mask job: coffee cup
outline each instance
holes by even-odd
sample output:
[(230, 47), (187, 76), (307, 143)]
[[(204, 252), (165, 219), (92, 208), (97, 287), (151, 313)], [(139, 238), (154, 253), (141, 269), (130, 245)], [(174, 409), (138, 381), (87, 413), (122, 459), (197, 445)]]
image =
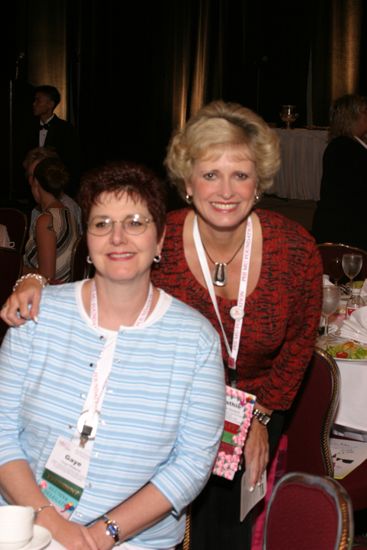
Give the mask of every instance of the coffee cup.
[(0, 506), (0, 550), (16, 550), (20, 549), (28, 544), (32, 538), (33, 534), (34, 514), (33, 508), (29, 506), (6, 505), (4, 506)]

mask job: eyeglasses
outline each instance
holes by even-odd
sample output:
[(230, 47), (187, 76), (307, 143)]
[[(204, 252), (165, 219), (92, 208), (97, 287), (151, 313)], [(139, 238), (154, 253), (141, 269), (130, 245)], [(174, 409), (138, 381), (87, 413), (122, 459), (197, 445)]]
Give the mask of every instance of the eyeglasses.
[(126, 233), (133, 236), (137, 236), (143, 234), (146, 230), (149, 224), (153, 221), (151, 218), (147, 218), (139, 214), (127, 215), (123, 220), (112, 220), (111, 218), (104, 216), (97, 216), (91, 219), (88, 223), (88, 232), (93, 235), (98, 236), (104, 236), (111, 233), (115, 223), (120, 223)]

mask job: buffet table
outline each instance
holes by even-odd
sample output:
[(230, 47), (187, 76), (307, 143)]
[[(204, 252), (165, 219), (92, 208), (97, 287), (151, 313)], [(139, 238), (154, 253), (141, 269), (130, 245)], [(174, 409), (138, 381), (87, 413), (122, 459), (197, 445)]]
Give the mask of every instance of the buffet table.
[(322, 161), (323, 153), (327, 144), (327, 131), (320, 129), (307, 129), (297, 128), (295, 129), (275, 129), (280, 138), (282, 162), (280, 170), (275, 179), (274, 184), (269, 192), (283, 198), (319, 201), (319, 193), (322, 174)]

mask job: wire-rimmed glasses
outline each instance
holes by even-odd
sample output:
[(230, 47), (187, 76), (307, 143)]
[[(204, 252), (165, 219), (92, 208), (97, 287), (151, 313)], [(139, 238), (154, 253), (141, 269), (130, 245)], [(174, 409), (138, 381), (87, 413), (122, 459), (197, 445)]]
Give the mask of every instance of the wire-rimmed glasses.
[(137, 236), (143, 234), (153, 220), (140, 214), (127, 215), (123, 220), (112, 220), (112, 218), (105, 216), (95, 216), (87, 223), (88, 232), (95, 236), (105, 236), (112, 232), (113, 227), (116, 223), (120, 223), (123, 229), (128, 235)]

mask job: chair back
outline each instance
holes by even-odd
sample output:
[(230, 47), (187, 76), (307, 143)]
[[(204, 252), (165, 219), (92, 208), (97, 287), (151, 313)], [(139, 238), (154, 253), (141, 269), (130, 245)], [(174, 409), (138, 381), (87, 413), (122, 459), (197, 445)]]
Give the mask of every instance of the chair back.
[[(12, 292), (12, 289), (22, 270), (22, 256), (19, 251), (11, 248), (0, 247), (0, 304), (4, 303)], [(1, 319), (0, 322), (0, 344), (4, 336), (8, 327)]]
[(363, 258), (363, 264), (360, 272), (356, 278), (361, 280), (367, 278), (367, 251), (360, 248), (340, 243), (333, 243), (327, 242), (318, 244), (318, 248), (320, 252), (323, 264), (324, 273), (327, 274), (332, 275), (331, 266), (332, 261), (338, 258), (342, 259), (343, 254), (352, 253), (361, 254)]
[(340, 386), (340, 376), (338, 368), (333, 358), (323, 350), (316, 348), (314, 352), (295, 400), (288, 414), (285, 431), (287, 438), (287, 449), (285, 471), (302, 471), (317, 475), (328, 475), (333, 476), (333, 465), (330, 447), (330, 433), (339, 398)]
[(11, 242), (12, 240), (15, 244), (15, 248), (21, 253), (24, 253), (24, 248), (28, 225), (26, 215), (22, 211), (15, 208), (7, 207), (0, 207), (0, 223), (6, 226), (9, 236)]
[(71, 257), (71, 280), (72, 282), (80, 280), (93, 276), (94, 270), (93, 266), (87, 262), (88, 252), (87, 244), (85, 235), (83, 234), (75, 241)]
[(268, 505), (265, 523), (264, 550), (294, 549), (301, 550), (347, 550), (352, 547), (353, 539), (353, 513), (349, 496), (340, 484), (335, 480), (329, 477), (317, 476), (305, 473), (288, 473), (276, 484)]

